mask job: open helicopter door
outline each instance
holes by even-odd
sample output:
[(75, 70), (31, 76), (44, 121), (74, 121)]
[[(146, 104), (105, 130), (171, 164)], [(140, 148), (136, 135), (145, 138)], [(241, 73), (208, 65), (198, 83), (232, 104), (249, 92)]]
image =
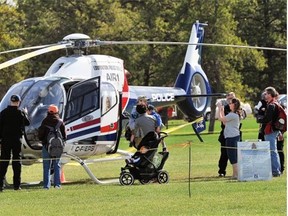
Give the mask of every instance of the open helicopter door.
[(96, 144), (94, 139), (100, 134), (100, 118), (101, 114), (100, 109), (100, 77), (96, 77), (91, 79), (80, 82), (74, 85), (69, 89), (65, 111), (64, 120), (66, 128), (67, 134), (67, 143), (73, 143), (69, 149), (66, 149), (67, 153), (80, 156), (78, 157), (93, 155), (96, 150)]
[(94, 78), (77, 83), (69, 89), (64, 119), (67, 132), (67, 142), (72, 143), (71, 148), (67, 149), (67, 153), (75, 155), (86, 157), (90, 155), (96, 155), (106, 153), (110, 151), (116, 143), (117, 134), (118, 108), (119, 110), (118, 102), (119, 104), (116, 90), (112, 84), (104, 82), (101, 83), (101, 78), (99, 76)]

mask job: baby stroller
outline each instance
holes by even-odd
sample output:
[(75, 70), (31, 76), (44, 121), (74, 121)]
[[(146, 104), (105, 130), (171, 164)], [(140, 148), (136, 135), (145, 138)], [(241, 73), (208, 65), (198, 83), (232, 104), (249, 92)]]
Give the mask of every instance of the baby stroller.
[[(164, 142), (164, 138), (168, 136), (168, 133), (162, 132), (158, 135), (153, 132), (149, 132), (143, 139), (139, 145), (136, 153), (131, 157), (137, 162), (130, 163), (126, 160), (126, 166), (121, 168), (121, 172), (120, 174), (119, 181), (121, 185), (131, 185), (134, 183), (135, 179), (139, 180), (141, 184), (146, 184), (153, 180), (157, 180), (159, 184), (168, 183), (169, 179), (168, 171), (162, 170), (165, 163), (169, 155), (169, 153), (164, 148), (162, 152), (158, 152), (158, 146), (160, 142)], [(149, 150), (143, 154), (139, 152), (143, 146), (144, 148)]]

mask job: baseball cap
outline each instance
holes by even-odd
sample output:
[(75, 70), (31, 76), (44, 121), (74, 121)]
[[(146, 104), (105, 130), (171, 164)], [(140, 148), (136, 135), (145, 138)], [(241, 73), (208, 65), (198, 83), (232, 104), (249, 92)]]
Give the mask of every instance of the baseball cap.
[(12, 102), (17, 102), (21, 101), (21, 97), (18, 95), (12, 95), (10, 99)]
[(48, 107), (48, 112), (52, 114), (57, 113), (59, 112), (57, 111), (59, 111), (57, 106), (53, 104)]

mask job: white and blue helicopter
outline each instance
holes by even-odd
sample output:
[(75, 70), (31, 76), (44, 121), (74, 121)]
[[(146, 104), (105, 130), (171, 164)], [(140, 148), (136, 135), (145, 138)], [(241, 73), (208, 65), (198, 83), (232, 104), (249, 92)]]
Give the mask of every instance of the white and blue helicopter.
[(211, 95), (211, 91), (208, 79), (200, 64), (202, 43), (204, 35), (204, 24), (197, 21), (193, 26), (187, 48), (185, 60), (176, 80), (174, 87), (128, 86), (124, 63), (122, 59), (106, 55), (84, 55), (82, 50), (95, 46), (119, 43), (115, 41), (106, 41), (92, 40), (86, 35), (77, 33), (66, 36), (60, 43), (42, 48), (11, 60), (0, 64), (0, 69), (4, 68), (35, 56), (61, 49), (73, 50), (73, 54), (58, 58), (50, 67), (43, 77), (30, 78), (13, 85), (2, 99), (0, 106), (0, 112), (9, 105), (11, 94), (18, 94), (23, 99), (19, 108), (27, 108), (29, 117), (31, 122), (30, 126), (26, 127), (22, 145), (23, 164), (30, 165), (37, 161), (41, 158), (41, 144), (38, 139), (37, 131), (43, 119), (46, 115), (48, 106), (52, 104), (58, 105), (60, 117), (64, 120), (66, 126), (67, 138), (65, 149), (61, 159), (64, 164), (71, 159), (79, 162), (96, 183), (104, 183), (93, 175), (86, 164), (89, 157), (109, 153), (121, 153), (125, 155), (118, 147), (122, 129), (122, 118), (124, 113), (130, 113), (139, 96), (146, 96), (155, 107), (176, 105), (191, 121), (198, 119), (205, 111)]

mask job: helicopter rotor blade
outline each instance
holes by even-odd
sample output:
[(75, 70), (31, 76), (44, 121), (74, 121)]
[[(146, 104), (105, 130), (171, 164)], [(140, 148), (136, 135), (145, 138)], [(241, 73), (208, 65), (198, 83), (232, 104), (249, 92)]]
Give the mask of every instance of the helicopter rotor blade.
[(27, 50), (39, 49), (55, 45), (58, 45), (56, 44), (49, 44), (47, 45), (43, 45), (28, 47), (15, 49), (11, 50), (5, 51), (0, 52), (0, 54), (3, 54), (15, 52)]
[(285, 51), (286, 53), (287, 49), (275, 47), (261, 47), (257, 46), (241, 45), (237, 45), (221, 44), (203, 43), (199, 43), (179, 42), (174, 42), (156, 41), (97, 41), (98, 45), (151, 45), (188, 45), (207, 46), (225, 47), (240, 48), (256, 49), (263, 50), (268, 50)]
[(10, 66), (20, 62), (31, 58), (42, 54), (50, 52), (61, 49), (68, 48), (71, 44), (72, 43), (68, 43), (64, 44), (59, 44), (48, 47), (38, 50), (31, 52), (28, 53), (12, 59), (3, 63), (0, 64), (0, 70), (2, 69)]

